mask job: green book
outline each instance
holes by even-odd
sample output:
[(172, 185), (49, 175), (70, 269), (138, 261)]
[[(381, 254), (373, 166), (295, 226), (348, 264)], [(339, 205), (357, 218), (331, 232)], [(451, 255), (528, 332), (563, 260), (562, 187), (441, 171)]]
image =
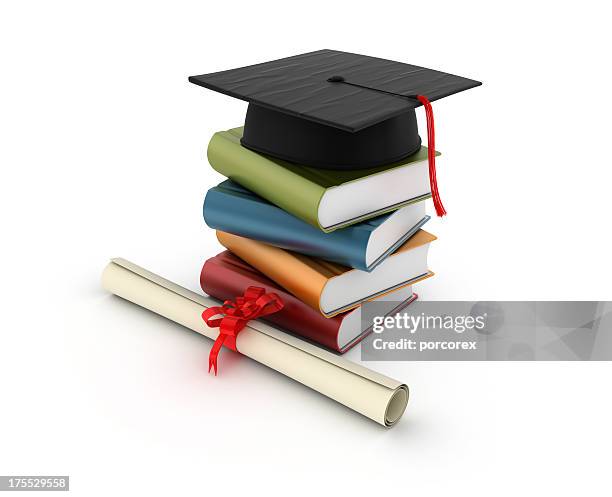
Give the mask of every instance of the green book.
[(333, 170), (308, 167), (272, 158), (252, 151), (240, 145), (242, 127), (215, 133), (209, 144), (207, 154), (211, 166), (220, 173), (271, 202), (289, 213), (326, 232), (330, 232), (397, 209), (408, 204), (424, 200), (432, 195), (430, 191), (427, 148), (423, 147), (415, 154), (399, 162), (369, 169), (353, 170)]

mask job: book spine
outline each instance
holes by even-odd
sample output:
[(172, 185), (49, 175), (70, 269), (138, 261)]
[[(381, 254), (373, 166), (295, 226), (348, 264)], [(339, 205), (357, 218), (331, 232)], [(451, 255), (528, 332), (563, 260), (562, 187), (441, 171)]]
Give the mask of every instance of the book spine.
[(311, 225), (320, 229), (318, 221), (318, 205), (326, 189), (279, 165), (273, 161), (261, 155), (255, 153), (241, 146), (235, 137), (227, 132), (219, 132), (214, 135), (209, 144), (207, 154), (209, 162), (215, 170)]
[(341, 316), (329, 319), (307, 306), (290, 294), (273, 284), (268, 283), (260, 278), (254, 278), (247, 271), (239, 271), (224, 263), (217, 257), (210, 258), (203, 266), (200, 277), (200, 284), (203, 291), (207, 294), (223, 301), (233, 299), (237, 296), (242, 295), (249, 286), (263, 287), (265, 291), (277, 293), (284, 303), (283, 309), (265, 318), (266, 321), (334, 350), (339, 351), (337, 336), (342, 320)]
[(203, 210), (204, 220), (209, 227), (267, 243), (275, 246), (331, 261), (347, 266), (366, 271), (366, 251), (371, 230), (351, 228), (327, 234), (273, 205), (224, 190), (219, 186), (208, 191), (205, 200)]

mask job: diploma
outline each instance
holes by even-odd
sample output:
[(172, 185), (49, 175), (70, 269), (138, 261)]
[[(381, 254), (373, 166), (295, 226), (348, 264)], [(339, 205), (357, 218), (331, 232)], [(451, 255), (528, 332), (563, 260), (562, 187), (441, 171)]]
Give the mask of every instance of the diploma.
[[(242, 354), (283, 374), (311, 388), (384, 426), (391, 427), (401, 418), (408, 402), (408, 387), (402, 383), (347, 360), (257, 320), (248, 321), (247, 327), (236, 337), (236, 348)], [(220, 329), (208, 327), (201, 316), (206, 308), (221, 305), (217, 300), (197, 294), (123, 259), (111, 259), (102, 276), (102, 284), (105, 289), (114, 294), (147, 309), (213, 340), (217, 338)]]

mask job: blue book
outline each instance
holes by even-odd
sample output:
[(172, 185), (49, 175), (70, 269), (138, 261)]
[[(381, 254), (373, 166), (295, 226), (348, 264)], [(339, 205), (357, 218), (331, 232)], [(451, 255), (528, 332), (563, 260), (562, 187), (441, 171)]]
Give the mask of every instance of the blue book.
[(331, 261), (360, 270), (371, 271), (420, 229), (430, 218), (425, 212), (425, 202), (416, 202), (392, 212), (330, 233), (326, 233), (290, 214), (230, 180), (227, 180), (207, 192), (203, 208), (204, 220), (209, 227), (260, 241), (289, 250)]

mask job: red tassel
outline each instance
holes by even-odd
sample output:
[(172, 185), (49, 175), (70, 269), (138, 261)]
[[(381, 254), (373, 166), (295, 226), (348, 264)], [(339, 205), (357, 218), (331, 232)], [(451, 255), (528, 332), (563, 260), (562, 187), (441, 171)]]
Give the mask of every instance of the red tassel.
[(425, 109), (426, 114), (428, 141), (428, 151), (429, 173), (431, 193), (437, 215), (441, 217), (447, 214), (447, 213), (442, 203), (438, 189), (436, 174), (435, 157), (435, 133), (433, 111), (431, 104), (427, 98), (422, 95), (417, 95), (416, 98), (421, 102)]

